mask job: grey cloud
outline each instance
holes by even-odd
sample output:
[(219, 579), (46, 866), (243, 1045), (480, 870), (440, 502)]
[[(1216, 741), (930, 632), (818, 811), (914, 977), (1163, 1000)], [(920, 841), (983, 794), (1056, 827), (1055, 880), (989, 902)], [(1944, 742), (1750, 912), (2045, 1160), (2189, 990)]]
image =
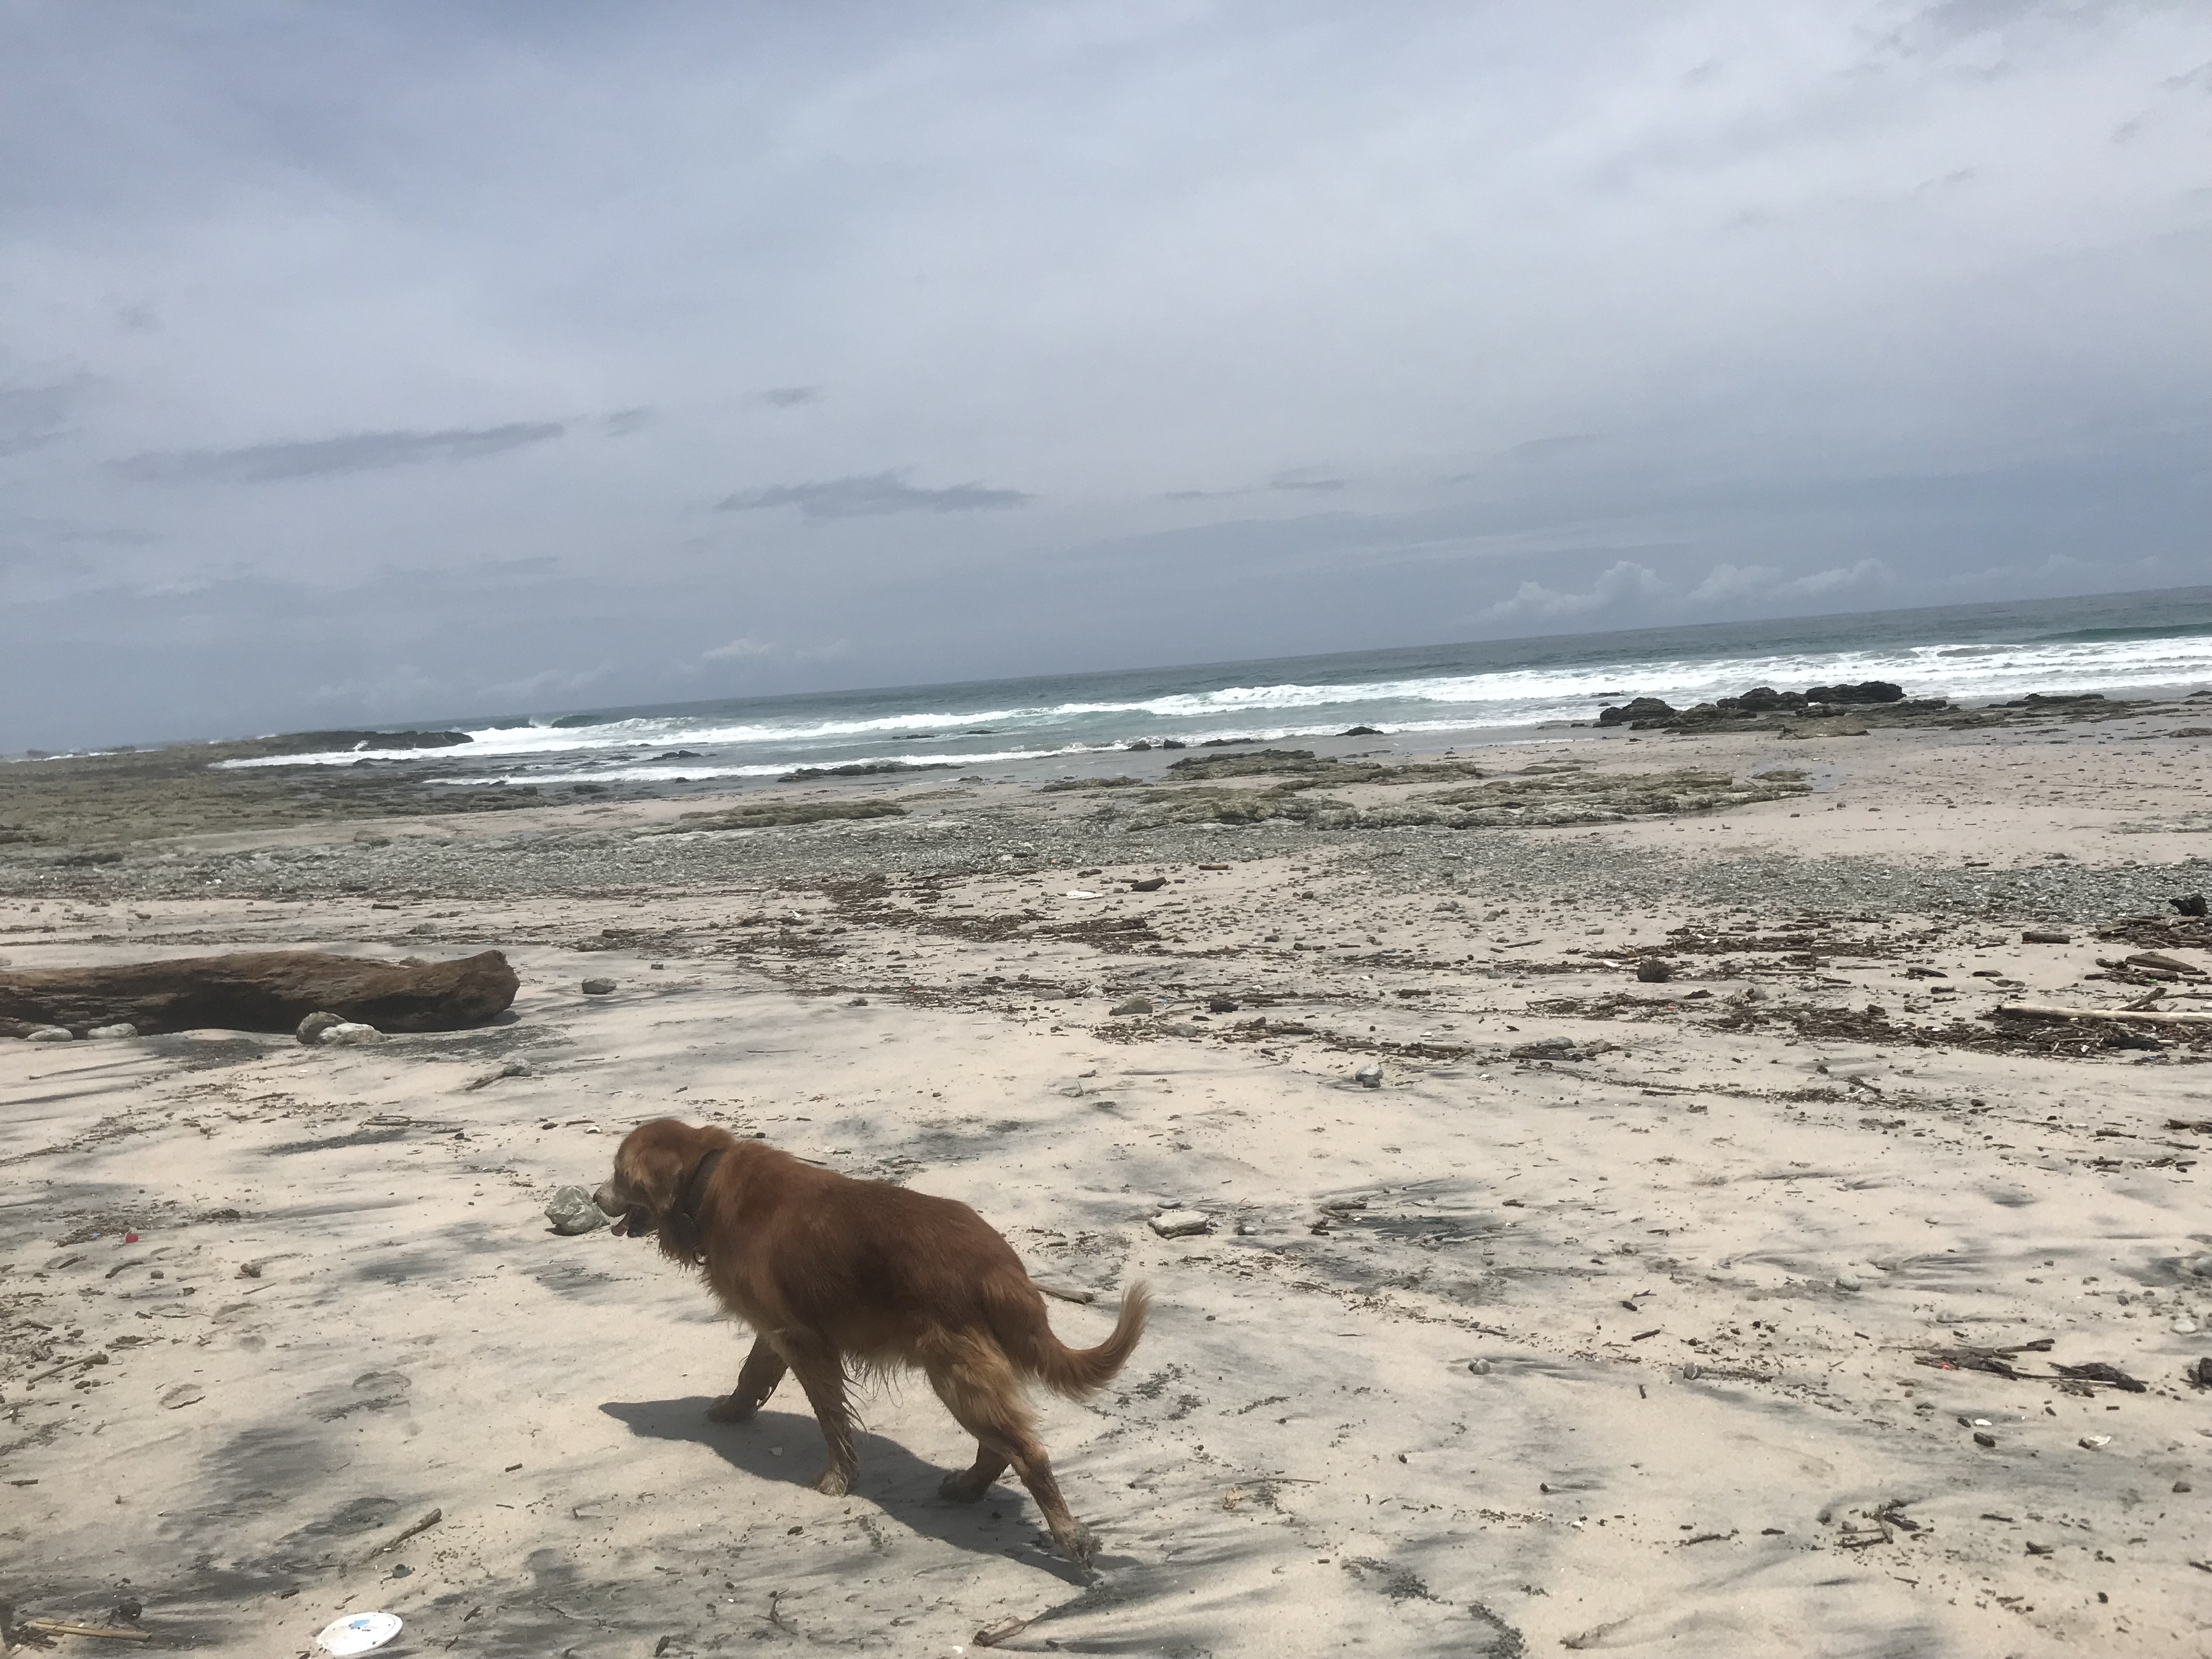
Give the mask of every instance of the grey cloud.
[(617, 437), (631, 435), (645, 429), (654, 422), (655, 411), (648, 408), (636, 407), (612, 412), (602, 418), (601, 425), (607, 435)]
[(1346, 486), (1346, 479), (1327, 476), (1315, 468), (1300, 468), (1280, 472), (1270, 478), (1267, 487), (1276, 491), (1332, 493), (1342, 490)]
[(417, 431), (363, 432), (317, 441), (269, 443), (228, 449), (208, 449), (149, 453), (110, 462), (112, 471), (140, 482), (275, 482), (312, 477), (374, 471), (435, 461), (463, 461), (483, 459), (562, 436), (567, 428), (560, 422), (516, 422), (492, 428)]
[(717, 503), (718, 511), (750, 512), (794, 505), (809, 520), (828, 520), (919, 512), (947, 513), (1007, 509), (1024, 506), (1035, 498), (1025, 492), (969, 483), (935, 489), (910, 486), (896, 472), (885, 472), (769, 487), (732, 494)]
[(67, 420), (83, 385), (80, 381), (41, 386), (0, 387), (0, 456), (19, 454), (46, 444), (62, 434)]
[(815, 401), (820, 397), (820, 388), (809, 386), (796, 386), (768, 389), (760, 394), (760, 401), (774, 407), (786, 408)]
[(1599, 434), (1576, 433), (1553, 435), (1526, 441), (1514, 445), (1504, 452), (1504, 459), (1516, 462), (1540, 461), (1586, 448), (1601, 441)]

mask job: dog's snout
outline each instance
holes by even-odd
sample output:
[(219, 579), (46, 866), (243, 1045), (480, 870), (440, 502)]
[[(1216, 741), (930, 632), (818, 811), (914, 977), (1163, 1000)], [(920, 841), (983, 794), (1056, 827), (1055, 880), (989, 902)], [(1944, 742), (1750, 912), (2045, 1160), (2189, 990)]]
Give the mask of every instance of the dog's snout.
[(615, 1195), (613, 1183), (611, 1180), (600, 1184), (593, 1194), (593, 1202), (603, 1213), (611, 1218), (621, 1215), (625, 1207)]

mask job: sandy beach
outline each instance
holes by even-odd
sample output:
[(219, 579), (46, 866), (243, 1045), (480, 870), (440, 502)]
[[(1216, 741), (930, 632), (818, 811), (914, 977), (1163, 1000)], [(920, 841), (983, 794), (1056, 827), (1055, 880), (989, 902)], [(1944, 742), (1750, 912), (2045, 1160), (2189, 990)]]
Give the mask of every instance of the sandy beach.
[[(1851, 732), (1548, 730), (1508, 744), (1337, 738), (1238, 767), (1230, 749), (988, 778), (945, 771), (434, 811), (390, 779), (308, 802), (289, 774), (213, 775), (157, 758), (3, 769), (0, 971), (303, 945), (394, 960), (504, 951), (523, 984), (501, 1024), (335, 1049), (226, 1030), (0, 1046), (0, 1595), (22, 1617), (137, 1626), (149, 1638), (52, 1638), (69, 1650), (298, 1655), (340, 1613), (380, 1607), (407, 1621), (388, 1654), (678, 1656), (810, 1649), (950, 1656), (994, 1626), (1004, 1650), (1136, 1654), (2191, 1655), (2212, 1651), (2212, 1394), (2184, 1376), (2212, 1350), (2212, 1025), (2114, 1026), (1997, 1015), (2004, 1003), (2212, 1011), (2212, 935), (2169, 902), (2212, 888), (2212, 706), (2203, 696)], [(869, 1391), (857, 1491), (819, 1496), (820, 1437), (794, 1388), (744, 1426), (704, 1420), (744, 1352), (695, 1281), (631, 1240), (551, 1232), (543, 1210), (558, 1187), (600, 1181), (623, 1132), (660, 1115), (721, 1124), (841, 1170), (966, 1200), (1014, 1243), (1072, 1345), (1097, 1341), (1131, 1280), (1150, 1279), (1159, 1305), (1132, 1365), (1094, 1402), (1039, 1401), (1064, 1491), (1103, 1544), (1093, 1581), (1051, 1553), (1018, 1486), (963, 1508), (934, 1493), (972, 1449), (923, 1384)], [(1187, 1210), (1209, 1230), (1163, 1237), (1155, 1218)]]

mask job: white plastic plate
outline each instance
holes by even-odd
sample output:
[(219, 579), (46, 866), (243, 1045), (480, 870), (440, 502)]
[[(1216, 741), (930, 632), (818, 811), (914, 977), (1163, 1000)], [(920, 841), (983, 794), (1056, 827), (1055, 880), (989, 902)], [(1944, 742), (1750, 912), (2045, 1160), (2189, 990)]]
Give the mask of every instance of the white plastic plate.
[(316, 1638), (316, 1644), (330, 1655), (343, 1656), (367, 1653), (390, 1642), (402, 1630), (403, 1620), (388, 1613), (377, 1611), (344, 1615), (325, 1627)]

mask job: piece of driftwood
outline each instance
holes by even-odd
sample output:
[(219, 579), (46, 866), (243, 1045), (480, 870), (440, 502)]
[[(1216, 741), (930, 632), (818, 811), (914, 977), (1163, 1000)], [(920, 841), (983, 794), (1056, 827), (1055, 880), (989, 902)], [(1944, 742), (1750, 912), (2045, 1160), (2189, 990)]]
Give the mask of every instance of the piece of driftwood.
[(52, 1635), (70, 1635), (143, 1641), (149, 1639), (150, 1632), (141, 1629), (85, 1624), (71, 1621), (39, 1618), (27, 1618), (17, 1622), (16, 1629)]
[(2094, 1010), (2031, 1004), (2002, 1004), (1993, 1012), (1997, 1015), (2148, 1024), (2212, 1024), (2212, 1012), (2166, 1012), (2127, 1010)]
[(396, 1547), (408, 1540), (440, 1523), (442, 1519), (442, 1509), (434, 1508), (391, 1537), (370, 1548), (356, 1559), (356, 1565), (367, 1562)]
[(321, 1012), (392, 1032), (452, 1030), (482, 1024), (510, 1007), (520, 981), (502, 953), (493, 951), (443, 962), (409, 966), (314, 951), (255, 952), (81, 968), (0, 973), (0, 1029), (63, 1026), (81, 1037), (88, 1029), (127, 1022), (143, 1035), (198, 1029), (291, 1033), (308, 1013)]
[(1938, 1369), (1978, 1370), (2011, 1380), (2032, 1380), (2034, 1374), (2020, 1371), (2008, 1363), (2014, 1356), (2025, 1352), (2047, 1352), (2054, 1346), (2053, 1339), (2041, 1339), (2010, 1346), (1991, 1347), (1966, 1345), (1927, 1352), (1915, 1357), (1915, 1364)]

